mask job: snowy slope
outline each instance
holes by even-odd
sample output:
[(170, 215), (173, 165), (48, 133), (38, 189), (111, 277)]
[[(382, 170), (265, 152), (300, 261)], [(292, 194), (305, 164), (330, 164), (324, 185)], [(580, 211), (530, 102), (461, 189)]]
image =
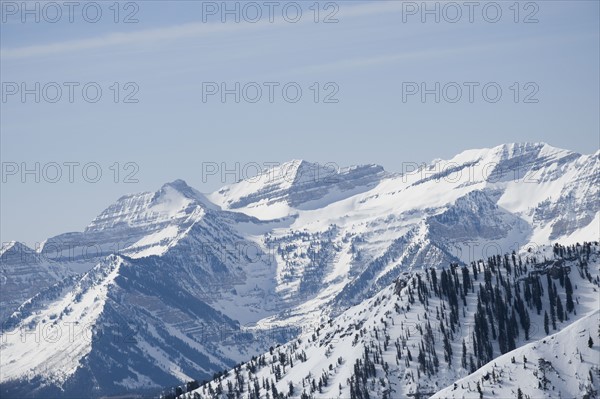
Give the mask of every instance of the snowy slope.
[(51, 248), (60, 254), (54, 259), (94, 259), (114, 253), (123, 253), (129, 256), (138, 256), (159, 255), (165, 251), (173, 241), (177, 240), (178, 234), (186, 225), (201, 217), (204, 210), (210, 207), (201, 194), (194, 190), (180, 179), (162, 186), (156, 193), (148, 192), (123, 196), (98, 215), (86, 228), (83, 232), (70, 232), (47, 239), (41, 251)]
[[(600, 225), (598, 197), (600, 169), (599, 154), (583, 155), (554, 148), (543, 143), (505, 144), (494, 148), (466, 151), (447, 161), (436, 161), (404, 175), (387, 175), (373, 188), (315, 209), (303, 209), (286, 203), (285, 209), (275, 204), (274, 215), (295, 217), (290, 227), (273, 230), (265, 240), (266, 249), (276, 253), (278, 288), (282, 295), (300, 304), (286, 312), (285, 318), (300, 323), (318, 320), (322, 308), (331, 306), (335, 315), (350, 301), (355, 305), (387, 284), (402, 270), (408, 270), (423, 262), (436, 267), (452, 261), (468, 263), (491, 254), (508, 252), (527, 246), (535, 247), (559, 240), (568, 243), (599, 238)], [(245, 180), (222, 192), (223, 197), (237, 190), (245, 193), (264, 189), (262, 184)], [(251, 213), (260, 218), (268, 217), (270, 208), (259, 201), (233, 210)], [(266, 325), (279, 325), (286, 321), (276, 316), (262, 321)], [(319, 283), (319, 292), (306, 291), (306, 280)]]
[(342, 168), (332, 164), (321, 164), (313, 163), (302, 160), (295, 160), (273, 167), (254, 177), (222, 188), (207, 197), (225, 209), (239, 209), (252, 216), (271, 218), (278, 217), (294, 209), (316, 209), (367, 190), (374, 187), (386, 174), (381, 166), (375, 165), (366, 165)]
[(180, 180), (165, 185), (157, 192), (124, 196), (97, 216), (83, 232), (66, 233), (47, 239), (39, 248), (31, 249), (20, 243), (5, 243), (0, 253), (0, 322), (4, 321), (19, 305), (37, 293), (67, 277), (86, 272), (111, 254), (122, 253), (132, 256), (158, 255), (164, 252), (173, 241), (177, 240), (179, 231), (198, 217), (200, 212), (191, 205), (194, 201), (198, 202), (203, 197)]
[[(10, 358), (16, 372), (3, 374), (0, 386), (20, 387), (24, 379), (36, 386), (59, 385), (67, 397), (81, 377), (92, 380), (95, 394), (111, 394), (173, 384), (190, 379), (202, 379), (296, 335), (302, 329), (325, 321), (389, 288), (400, 274), (428, 267), (446, 267), (450, 262), (468, 266), (473, 260), (524, 248), (535, 249), (558, 240), (567, 244), (599, 239), (600, 221), (598, 201), (600, 154), (582, 155), (540, 143), (523, 143), (466, 151), (447, 161), (438, 160), (403, 174), (389, 174), (376, 164), (341, 168), (295, 160), (268, 170), (255, 178), (229, 185), (206, 196), (179, 180), (166, 184), (156, 192), (124, 195), (95, 218), (83, 232), (70, 232), (50, 238), (34, 254), (50, 261), (36, 265), (26, 256), (18, 257), (20, 264), (1, 258), (0, 283), (11, 288), (0, 293), (0, 316), (9, 321), (7, 326), (26, 332), (44, 327), (43, 319), (34, 315), (53, 314), (52, 303), (69, 301), (89, 272), (110, 261), (115, 253), (124, 262), (112, 284), (107, 282), (107, 298), (98, 317), (90, 322), (95, 325), (128, 325), (127, 331), (143, 331), (136, 346), (93, 345), (88, 355), (77, 351), (72, 364), (82, 365), (66, 377), (58, 377), (23, 358)], [(228, 340), (202, 338), (206, 335), (233, 336)], [(124, 357), (135, 358), (133, 366), (120, 364)], [(19, 353), (19, 343), (14, 340), (10, 350)], [(83, 311), (84, 305), (73, 303), (73, 311)], [(2, 355), (1, 368), (10, 365)], [(196, 312), (185, 308), (193, 302)]]
[[(258, 320), (264, 311), (264, 298), (272, 287), (268, 283), (268, 263), (250, 260), (245, 252), (231, 252), (236, 245), (251, 244), (238, 234), (235, 226), (239, 223), (261, 229), (262, 223), (242, 215), (216, 211), (198, 199), (188, 197), (182, 185), (176, 190), (168, 189), (158, 193), (154, 208), (162, 207), (170, 216), (164, 219), (171, 225), (177, 220), (177, 233), (166, 238), (160, 234), (164, 229), (151, 233), (117, 255), (109, 255), (81, 277), (71, 276), (43, 290), (16, 310), (4, 325), (0, 377), (3, 392), (10, 397), (23, 395), (79, 397), (116, 394), (132, 389), (147, 393), (198, 375), (210, 376), (214, 370), (225, 368), (259, 351), (271, 342), (271, 338), (261, 331), (246, 333), (241, 330), (240, 320)], [(223, 309), (236, 315), (241, 307), (252, 307), (255, 312), (247, 312), (246, 319), (233, 320), (218, 309)], [(246, 338), (245, 343), (222, 338), (233, 333)], [(58, 342), (46, 333), (54, 332), (55, 325), (63, 334)], [(67, 338), (64, 332), (71, 332), (71, 328), (82, 331)], [(227, 292), (234, 303), (219, 300)], [(135, 219), (127, 215), (130, 227), (135, 225)], [(112, 222), (101, 230), (115, 228)], [(155, 248), (153, 254), (148, 254), (148, 248)], [(52, 367), (48, 367), (48, 359), (52, 359)]]
[[(10, 366), (0, 369), (0, 380), (4, 381), (23, 376), (47, 375), (50, 379), (61, 383), (78, 369), (80, 359), (91, 351), (92, 337), (91, 331), (102, 311), (107, 295), (108, 288), (114, 281), (122, 262), (118, 257), (113, 257), (105, 263), (98, 265), (76, 283), (74, 289), (63, 296), (49, 299), (40, 312), (30, 312), (20, 321), (20, 325), (34, 325), (38, 327), (28, 331), (17, 329), (4, 333), (2, 343), (2, 363)], [(36, 298), (28, 303), (39, 300)]]
[(32, 249), (21, 243), (12, 241), (4, 244), (0, 250), (0, 324), (2, 324), (19, 305), (42, 290), (68, 276), (73, 274), (73, 270), (44, 257)]
[[(560, 378), (554, 378), (552, 383), (565, 394), (584, 392), (589, 368), (597, 378), (599, 364), (597, 344), (593, 350), (583, 350), (581, 334), (585, 335), (586, 346), (588, 334), (597, 335), (599, 305), (597, 301), (600, 282), (600, 257), (598, 244), (593, 244), (590, 257), (575, 249), (572, 254), (554, 256), (549, 248), (520, 255), (522, 263), (508, 259), (506, 264), (516, 266), (516, 270), (509, 271), (504, 265), (492, 272), (489, 264), (480, 263), (479, 277), (463, 280), (464, 272), (458, 272), (456, 286), (460, 293), (458, 297), (457, 312), (453, 312), (450, 297), (435, 291), (445, 289), (438, 269), (438, 285), (421, 273), (406, 273), (372, 298), (348, 310), (288, 343), (259, 356), (192, 392), (203, 398), (226, 398), (229, 393), (243, 398), (274, 397), (276, 392), (292, 398), (355, 398), (374, 397), (379, 398), (428, 397), (458, 380), (468, 386), (467, 381), (475, 381), (497, 362), (496, 373), (500, 373), (504, 364), (515, 354), (526, 353), (532, 368), (537, 365), (534, 347), (539, 348), (544, 339), (553, 345), (538, 350), (550, 359), (566, 355), (571, 364), (581, 363), (579, 356), (574, 356), (578, 347), (586, 363), (580, 366), (555, 366)], [(500, 342), (500, 325), (509, 326), (501, 321), (494, 309), (487, 319), (488, 330), (494, 324), (499, 338), (491, 339), (490, 355), (494, 360), (473, 374), (482, 359), (478, 358), (475, 343), (482, 344), (475, 320), (484, 284), (486, 272), (490, 272), (490, 295), (495, 295), (496, 287), (510, 280), (511, 290), (499, 292), (499, 297), (518, 320), (511, 324), (517, 327), (514, 344), (519, 350), (503, 352)], [(549, 312), (547, 279), (560, 288), (561, 272), (568, 274), (573, 287), (576, 304), (565, 320), (556, 322), (556, 330), (567, 329), (553, 337), (546, 337), (543, 325), (543, 317), (538, 315), (534, 303), (524, 298), (527, 284), (531, 288), (539, 276), (543, 290), (540, 315)], [(528, 320), (526, 329), (512, 303), (518, 292), (524, 303)], [(498, 389), (496, 398), (515, 397), (515, 394), (492, 386), (484, 385), (486, 397), (493, 397), (492, 390)], [(498, 379), (500, 385), (514, 387), (506, 370)], [(532, 398), (549, 397), (545, 392), (531, 390), (531, 381), (527, 387)], [(562, 304), (567, 302), (564, 289), (557, 289)], [(463, 281), (471, 281), (472, 286), (465, 286)], [(446, 389), (439, 397), (449, 394)]]
[[(483, 397), (509, 398), (518, 396), (518, 389), (522, 392), (523, 398), (590, 398), (597, 397), (600, 377), (600, 355), (599, 334), (600, 310), (596, 310), (555, 334), (546, 337), (498, 357), (469, 376), (459, 380), (450, 386), (436, 393), (432, 398), (479, 398), (478, 384)], [(592, 347), (589, 346), (589, 338), (592, 338)]]

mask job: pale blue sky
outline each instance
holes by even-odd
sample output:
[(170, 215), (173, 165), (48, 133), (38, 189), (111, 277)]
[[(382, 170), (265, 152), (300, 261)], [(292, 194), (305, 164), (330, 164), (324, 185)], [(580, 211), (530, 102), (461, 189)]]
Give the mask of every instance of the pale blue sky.
[[(520, 2), (519, 22), (515, 24), (513, 1), (498, 2), (503, 13), (498, 23), (487, 23), (478, 7), (471, 24), (466, 7), (458, 24), (428, 16), (425, 22), (399, 1), (336, 1), (338, 23), (322, 23), (336, 7), (320, 1), (319, 23), (314, 23), (313, 1), (303, 3), (303, 15), (297, 24), (282, 18), (283, 1), (275, 9), (275, 22), (222, 21), (219, 13), (202, 18), (207, 3), (188, 1), (136, 1), (135, 8), (122, 2), (117, 24), (111, 2), (98, 2), (103, 13), (98, 23), (88, 23), (77, 8), (70, 24), (66, 8), (57, 24), (45, 21), (56, 15), (48, 8), (38, 24), (30, 14), (23, 24), (21, 12), (2, 2), (1, 47), (1, 77), (4, 95), (8, 83), (97, 82), (104, 94), (98, 103), (86, 103), (76, 89), (73, 104), (66, 101), (66, 87), (59, 103), (34, 102), (31, 94), (23, 104), (17, 94), (1, 102), (1, 154), (3, 165), (57, 162), (99, 163), (104, 174), (98, 183), (84, 182), (79, 169), (72, 184), (65, 175), (56, 183), (10, 176), (1, 184), (1, 241), (19, 240), (31, 245), (53, 234), (83, 229), (93, 217), (124, 193), (155, 190), (165, 182), (180, 178), (202, 191), (211, 191), (223, 184), (217, 177), (202, 181), (202, 163), (280, 162), (298, 158), (341, 165), (377, 162), (390, 171), (401, 171), (403, 162), (420, 162), (449, 157), (467, 148), (493, 146), (504, 142), (539, 141), (589, 154), (599, 147), (599, 6), (597, 1), (538, 1), (533, 6)], [(288, 103), (276, 92), (274, 104), (264, 99), (256, 103), (220, 102), (216, 96), (202, 103), (202, 82), (254, 82), (298, 82), (304, 95), (298, 103)], [(435, 103), (430, 95), (423, 104), (416, 95), (402, 102), (402, 82), (481, 82), (498, 82), (504, 94), (498, 103), (487, 103), (476, 89), (474, 102)], [(138, 103), (114, 103), (109, 85), (123, 83), (134, 82), (139, 88)], [(309, 88), (314, 82), (337, 84), (339, 103), (315, 103)], [(511, 85), (532, 82), (539, 88), (537, 104), (514, 102)], [(109, 165), (136, 162), (138, 183), (125, 184), (123, 169), (116, 184)], [(124, 16), (135, 11), (138, 23), (123, 24)], [(539, 23), (522, 23), (532, 11)], [(453, 10), (447, 9), (446, 18), (454, 18)], [(269, 10), (261, 5), (264, 18)]]

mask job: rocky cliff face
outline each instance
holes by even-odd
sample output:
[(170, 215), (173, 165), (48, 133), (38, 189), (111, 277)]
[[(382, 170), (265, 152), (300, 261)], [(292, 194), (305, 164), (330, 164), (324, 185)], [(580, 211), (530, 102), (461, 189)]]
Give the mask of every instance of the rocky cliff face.
[[(500, 253), (547, 244), (558, 238), (564, 243), (597, 240), (600, 221), (598, 214), (599, 154), (581, 155), (536, 142), (465, 151), (450, 160), (432, 162), (403, 175), (390, 174), (374, 164), (337, 170), (302, 161), (293, 161), (273, 169), (254, 179), (232, 184), (204, 197), (181, 180), (166, 184), (156, 192), (123, 196), (99, 215), (83, 232), (67, 233), (48, 239), (40, 251), (23, 249), (28, 255), (16, 262), (10, 256), (9, 246), (2, 250), (2, 319), (7, 320), (2, 360), (2, 386), (19, 387), (24, 381), (45, 394), (81, 395), (81, 381), (93, 381), (85, 395), (115, 394), (132, 390), (149, 390), (187, 379), (201, 379), (288, 338), (307, 326), (341, 313), (378, 293), (404, 272), (454, 263), (463, 264)], [(135, 335), (134, 342), (95, 341), (82, 331), (80, 340), (57, 345), (47, 340), (30, 346), (16, 337), (74, 321), (85, 319), (92, 329), (124, 329), (123, 335)], [(45, 362), (55, 358), (71, 365), (57, 375)], [(59, 254), (46, 263), (31, 262), (28, 257), (51, 253)], [(70, 354), (67, 359), (58, 355), (59, 350)]]
[(312, 209), (366, 191), (375, 186), (386, 174), (382, 167), (378, 165), (364, 165), (347, 168), (340, 168), (336, 165), (312, 163), (302, 160), (295, 160), (273, 168), (247, 181), (224, 187), (210, 197), (225, 208), (234, 209), (273, 205), (279, 203), (284, 203), (293, 208), (304, 209)]

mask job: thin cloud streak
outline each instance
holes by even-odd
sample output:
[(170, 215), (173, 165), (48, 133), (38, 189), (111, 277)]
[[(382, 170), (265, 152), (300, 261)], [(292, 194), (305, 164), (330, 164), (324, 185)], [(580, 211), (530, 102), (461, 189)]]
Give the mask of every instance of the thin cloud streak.
[(498, 48), (509, 47), (548, 44), (555, 44), (559, 41), (566, 42), (593, 37), (589, 35), (576, 35), (566, 36), (548, 36), (532, 38), (524, 40), (507, 40), (503, 42), (497, 42), (493, 48), (488, 45), (479, 45), (449, 48), (438, 48), (426, 50), (408, 52), (399, 54), (392, 54), (377, 56), (353, 58), (341, 60), (329, 63), (310, 65), (292, 69), (288, 73), (301, 74), (305, 74), (318, 73), (368, 67), (373, 66), (384, 65), (401, 61), (442, 58), (461, 54), (485, 52), (486, 51), (498, 51)]
[[(207, 23), (197, 22), (125, 33), (114, 33), (92, 38), (65, 41), (46, 44), (4, 49), (0, 50), (0, 56), (5, 59), (18, 59), (76, 52), (116, 46), (137, 45), (160, 41), (198, 37), (238, 32), (248, 30), (270, 28), (276, 26), (291, 25), (280, 16), (272, 22), (262, 20), (255, 23)], [(386, 13), (399, 10), (399, 5), (393, 4), (363, 4), (346, 8), (340, 10), (340, 18), (351, 17), (361, 17)], [(297, 24), (313, 23), (312, 18), (303, 18)]]
[(115, 33), (93, 38), (66, 41), (41, 45), (28, 46), (12, 49), (5, 49), (0, 52), (3, 58), (24, 58), (60, 54), (108, 47), (148, 43), (160, 40), (167, 40), (180, 39), (188, 37), (195, 37), (234, 31), (241, 29), (241, 26), (231, 26), (224, 24), (213, 24), (191, 23), (189, 24), (179, 25), (170, 27), (144, 30), (130, 33)]

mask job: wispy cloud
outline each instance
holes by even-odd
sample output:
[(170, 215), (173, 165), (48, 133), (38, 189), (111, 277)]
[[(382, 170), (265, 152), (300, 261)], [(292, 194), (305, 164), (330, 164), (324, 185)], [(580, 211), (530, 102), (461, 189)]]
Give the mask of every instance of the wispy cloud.
[(502, 42), (495, 42), (493, 47), (486, 44), (445, 48), (436, 48), (424, 50), (413, 51), (409, 51), (397, 54), (374, 55), (374, 56), (350, 58), (332, 62), (303, 66), (289, 71), (290, 73), (299, 74), (307, 74), (337, 71), (349, 69), (357, 69), (375, 66), (391, 64), (403, 61), (430, 59), (436, 59), (472, 53), (480, 53), (488, 51), (497, 52), (499, 49), (531, 46), (554, 45), (559, 42), (569, 42), (585, 38), (593, 37), (585, 34), (581, 35), (574, 34), (569, 36), (563, 35), (559, 36), (553, 35), (548, 35), (515, 40), (506, 40)]
[[(0, 50), (0, 55), (5, 59), (14, 59), (45, 56), (120, 46), (139, 45), (161, 41), (210, 36), (217, 34), (235, 33), (241, 31), (271, 28), (275, 26), (287, 26), (291, 24), (280, 17), (271, 22), (265, 20), (254, 23), (209, 23), (197, 22), (143, 30), (132, 32), (112, 33), (91, 38), (71, 40), (52, 43), (25, 46), (14, 48), (4, 48)], [(381, 14), (399, 10), (399, 5), (392, 2), (384, 2), (383, 4), (369, 3), (341, 8), (335, 18), (350, 18)], [(311, 18), (303, 18), (298, 24), (313, 23)]]
[(169, 40), (180, 39), (188, 37), (198, 37), (238, 30), (249, 25), (235, 24), (222, 24), (191, 23), (168, 27), (144, 30), (128, 33), (114, 33), (92, 38), (65, 41), (39, 45), (27, 46), (10, 49), (2, 49), (1, 54), (3, 58), (23, 58), (67, 53), (115, 46), (132, 45), (155, 42), (161, 40)]

